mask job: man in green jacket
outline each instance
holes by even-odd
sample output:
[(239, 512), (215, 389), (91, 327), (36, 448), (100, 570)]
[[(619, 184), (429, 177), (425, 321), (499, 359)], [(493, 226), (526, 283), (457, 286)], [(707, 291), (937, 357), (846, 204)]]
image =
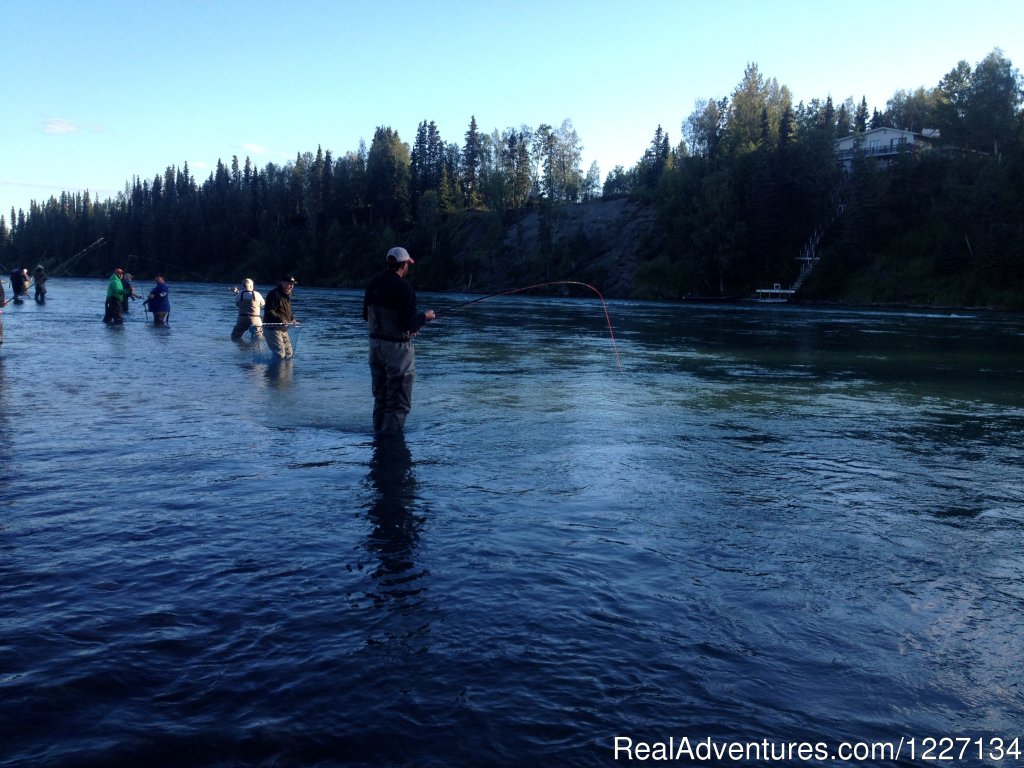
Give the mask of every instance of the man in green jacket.
[(125, 297), (125, 289), (122, 280), (124, 273), (123, 269), (116, 268), (110, 278), (108, 284), (106, 296), (105, 311), (103, 321), (108, 324), (123, 324), (123, 308), (122, 303)]

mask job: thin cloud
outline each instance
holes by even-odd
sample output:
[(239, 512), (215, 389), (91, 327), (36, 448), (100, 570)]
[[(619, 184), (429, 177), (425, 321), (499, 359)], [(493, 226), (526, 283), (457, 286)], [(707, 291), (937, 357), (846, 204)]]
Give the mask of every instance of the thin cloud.
[(240, 146), (246, 151), (256, 155), (261, 155), (268, 154), (270, 150), (264, 146), (254, 143), (244, 143)]
[(0, 186), (8, 186), (32, 189), (42, 189), (49, 190), (57, 188), (56, 185), (41, 183), (29, 182), (7, 179), (0, 179)]
[(72, 121), (56, 118), (45, 119), (42, 125), (42, 131), (47, 134), (54, 135), (60, 135), (76, 133), (82, 130), (82, 127)]

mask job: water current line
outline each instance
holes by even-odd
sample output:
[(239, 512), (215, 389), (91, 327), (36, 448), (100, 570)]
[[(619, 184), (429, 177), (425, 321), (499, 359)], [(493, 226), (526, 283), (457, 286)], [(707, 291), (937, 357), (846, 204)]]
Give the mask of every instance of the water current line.
[(578, 281), (560, 280), (540, 283), (490, 294), (457, 304), (451, 307), (436, 311), (437, 316), (452, 314), (472, 305), (489, 299), (523, 292), (539, 288), (557, 285), (571, 285), (584, 287), (594, 292), (601, 301), (609, 332), (618, 368), (621, 372), (622, 367), (619, 353), (606, 301), (600, 291), (592, 285)]

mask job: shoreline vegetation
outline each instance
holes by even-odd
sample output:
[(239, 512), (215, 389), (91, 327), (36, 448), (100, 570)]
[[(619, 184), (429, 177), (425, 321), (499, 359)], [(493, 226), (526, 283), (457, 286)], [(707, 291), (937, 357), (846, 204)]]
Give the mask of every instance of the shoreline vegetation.
[[(445, 141), (432, 121), (423, 120), (409, 144), (392, 127), (377, 127), (371, 143), (335, 158), (330, 150), (298, 153), (294, 162), (260, 168), (235, 156), (200, 181), (185, 167), (170, 166), (150, 178), (134, 177), (114, 199), (92, 200), (88, 192), (63, 194), (0, 217), (0, 265), (5, 273), (43, 263), (51, 275), (106, 277), (118, 265), (144, 279), (160, 271), (173, 280), (273, 282), (283, 272), (299, 274), (305, 285), (360, 289), (377, 270), (387, 248), (400, 243), (416, 256), (416, 287), (422, 291), (488, 293), (540, 282), (570, 279), (597, 285), (606, 298), (676, 301), (752, 296), (757, 289), (798, 284), (794, 305), (1023, 310), (1024, 297), (1024, 82), (998, 48), (974, 66), (961, 60), (935, 87), (896, 92), (883, 109), (870, 110), (864, 99), (794, 101), (788, 89), (750, 64), (729, 97), (698, 101), (674, 142), (660, 125), (633, 168), (614, 167), (602, 181), (597, 165), (581, 169), (582, 141), (570, 121), (482, 132), (473, 117), (461, 142)], [(859, 139), (882, 126), (933, 137), (922, 151), (905, 151), (883, 166)], [(856, 148), (849, 167), (837, 162), (836, 141), (854, 136)], [(799, 258), (813, 237), (814, 269), (801, 277)]]

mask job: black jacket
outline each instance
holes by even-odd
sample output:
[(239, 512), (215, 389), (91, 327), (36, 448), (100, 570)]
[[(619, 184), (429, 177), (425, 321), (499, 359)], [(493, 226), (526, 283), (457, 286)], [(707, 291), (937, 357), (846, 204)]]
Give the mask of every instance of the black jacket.
[(391, 270), (385, 270), (370, 281), (365, 291), (363, 307), (363, 318), (369, 322), (369, 334), (371, 338), (402, 342), (406, 341), (426, 323), (425, 313), (417, 313), (415, 291), (411, 284)]
[(279, 285), (268, 293), (265, 302), (264, 323), (290, 323), (294, 322), (294, 317), (292, 313), (290, 296)]

